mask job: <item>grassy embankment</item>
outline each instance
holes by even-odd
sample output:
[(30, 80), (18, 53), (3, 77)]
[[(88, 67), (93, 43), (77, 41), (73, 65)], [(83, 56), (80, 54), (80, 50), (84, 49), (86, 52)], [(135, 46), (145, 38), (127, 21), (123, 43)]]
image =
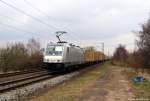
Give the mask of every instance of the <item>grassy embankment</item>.
[(34, 98), (30, 101), (76, 101), (79, 96), (83, 94), (85, 90), (91, 86), (99, 77), (104, 75), (108, 69), (109, 63), (106, 63), (102, 65), (99, 65), (95, 68), (89, 71), (88, 71), (77, 77), (72, 80), (69, 81), (58, 86), (53, 89), (52, 88), (49, 92), (42, 95), (38, 97), (32, 97)]
[(138, 73), (134, 70), (132, 69), (134, 68), (126, 68), (123, 72), (124, 75), (128, 78), (131, 83), (131, 85), (133, 89), (133, 93), (134, 93), (136, 98), (149, 98), (150, 100), (150, 81), (147, 80), (142, 83), (134, 83), (132, 80), (132, 78), (136, 77), (137, 75), (138, 77)]

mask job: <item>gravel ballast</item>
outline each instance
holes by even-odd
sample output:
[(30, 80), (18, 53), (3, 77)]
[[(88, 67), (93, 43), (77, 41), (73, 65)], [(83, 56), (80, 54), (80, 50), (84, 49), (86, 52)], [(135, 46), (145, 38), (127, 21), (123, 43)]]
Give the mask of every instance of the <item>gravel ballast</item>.
[(36, 83), (23, 87), (17, 88), (19, 89), (12, 90), (8, 92), (0, 94), (0, 101), (20, 101), (27, 98), (32, 95), (34, 95), (43, 90), (44, 89), (48, 88), (53, 87), (56, 85), (61, 83), (72, 78), (73, 77), (78, 75), (78, 73), (79, 75), (81, 71), (77, 71), (75, 72), (63, 75), (50, 79), (46, 80)]

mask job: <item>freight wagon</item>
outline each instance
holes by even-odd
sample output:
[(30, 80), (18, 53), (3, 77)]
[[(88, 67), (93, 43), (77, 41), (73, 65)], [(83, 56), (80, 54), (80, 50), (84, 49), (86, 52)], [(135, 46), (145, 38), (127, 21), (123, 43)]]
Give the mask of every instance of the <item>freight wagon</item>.
[(46, 50), (44, 54), (43, 60), (44, 64), (46, 64), (49, 68), (53, 67), (54, 68), (60, 69), (61, 68), (69, 68), (85, 64), (93, 64), (101, 62), (105, 60), (105, 56), (102, 52), (91, 50), (85, 50), (78, 46), (71, 44), (70, 44), (66, 42), (59, 42), (55, 43), (51, 43), (47, 44)]
[(44, 54), (43, 60), (44, 64), (49, 65), (46, 67), (52, 68), (52, 67), (60, 69), (61, 68), (68, 68), (77, 66), (87, 64), (92, 64), (101, 62), (105, 60), (105, 55), (101, 52), (93, 50), (84, 49), (71, 43), (68, 43), (64, 41), (61, 41), (59, 37), (64, 33), (67, 33), (65, 32), (60, 31), (55, 33), (57, 34), (56, 37), (57, 37), (59, 41), (56, 43), (48, 43), (45, 49)]
[(93, 50), (85, 50), (84, 55), (85, 59), (85, 63), (97, 63), (101, 62), (105, 60), (105, 56), (102, 52)]

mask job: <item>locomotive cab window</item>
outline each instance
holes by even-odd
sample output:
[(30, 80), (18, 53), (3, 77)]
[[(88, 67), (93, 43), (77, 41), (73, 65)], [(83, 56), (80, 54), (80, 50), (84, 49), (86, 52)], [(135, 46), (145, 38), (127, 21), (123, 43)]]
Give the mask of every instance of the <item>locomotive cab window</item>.
[(46, 49), (46, 54), (49, 55), (57, 56), (61, 56), (63, 52), (63, 46), (59, 45), (48, 45)]

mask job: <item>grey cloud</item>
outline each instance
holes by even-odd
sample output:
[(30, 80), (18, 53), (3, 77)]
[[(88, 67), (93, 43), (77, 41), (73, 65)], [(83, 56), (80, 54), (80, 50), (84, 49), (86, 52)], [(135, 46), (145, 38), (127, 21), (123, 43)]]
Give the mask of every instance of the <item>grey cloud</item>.
[[(73, 37), (77, 37), (79, 39), (83, 41), (87, 41), (100, 40), (107, 41), (107, 43), (112, 42), (111, 38), (112, 39), (114, 39), (118, 36), (120, 36), (125, 34), (129, 34), (131, 31), (136, 30), (140, 30), (140, 28), (139, 24), (143, 23), (148, 19), (150, 8), (150, 1), (148, 0), (93, 0), (26, 0), (28, 1), (38, 8), (45, 12), (49, 17), (46, 16), (33, 9), (22, 0), (6, 0), (6, 2), (8, 2), (25, 11), (31, 15), (36, 17), (47, 23), (56, 27), (61, 30), (65, 30), (69, 32), (68, 34), (72, 34)], [(16, 27), (22, 28), (38, 34), (40, 35), (31, 35), (33, 34), (24, 35), (12, 30), (8, 30), (3, 27), (3, 28), (8, 31), (0, 30), (0, 36), (2, 40), (3, 38), (7, 40), (7, 36), (12, 36), (13, 41), (14, 40), (20, 40), (26, 38), (26, 39), (30, 36), (40, 37), (42, 41), (43, 40), (53, 40), (55, 36), (54, 37), (54, 32), (58, 30), (55, 29), (46, 27), (46, 26), (24, 15), (23, 15), (0, 3), (0, 22), (6, 23)], [(8, 16), (11, 17), (16, 20), (14, 21), (10, 21), (4, 16)], [(76, 38), (73, 38), (66, 35), (69, 40), (76, 41)], [(4, 36), (4, 33), (12, 33), (11, 35), (9, 34), (5, 34)], [(19, 25), (18, 22), (22, 22)], [(128, 40), (132, 40), (134, 39), (130, 39)], [(8, 38), (9, 40), (11, 37)]]

